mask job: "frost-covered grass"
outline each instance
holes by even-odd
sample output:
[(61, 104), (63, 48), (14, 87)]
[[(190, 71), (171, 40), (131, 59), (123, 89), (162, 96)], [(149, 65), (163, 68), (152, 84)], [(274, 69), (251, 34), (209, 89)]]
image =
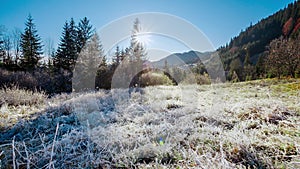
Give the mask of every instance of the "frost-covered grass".
[[(289, 80), (263, 80), (238, 83), (231, 83), (207, 85), (189, 85), (148, 87), (139, 92), (133, 92), (129, 98), (128, 90), (117, 89), (110, 91), (101, 91), (94, 93), (63, 95), (45, 100), (44, 106), (31, 105), (30, 107), (36, 107), (35, 114), (17, 122), (14, 126), (2, 131), (0, 135), (0, 166), (10, 168), (9, 166), (37, 168), (130, 168), (245, 168), (300, 168), (300, 90), (299, 79)], [(0, 110), (1, 116), (6, 109), (16, 109), (15, 114), (19, 114), (16, 107), (4, 103)]]
[(47, 97), (44, 93), (38, 92), (33, 92), (28, 90), (24, 90), (20, 89), (16, 86), (11, 86), (13, 87), (5, 87), (4, 89), (0, 90), (0, 131), (8, 128), (12, 126), (18, 122), (19, 120), (26, 119), (30, 119), (30, 115), (34, 114), (39, 111), (46, 107), (45, 102), (47, 98)]

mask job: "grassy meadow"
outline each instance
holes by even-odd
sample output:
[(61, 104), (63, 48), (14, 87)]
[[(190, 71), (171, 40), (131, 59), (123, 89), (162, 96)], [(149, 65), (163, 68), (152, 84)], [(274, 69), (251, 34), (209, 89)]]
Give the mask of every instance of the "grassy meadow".
[(126, 89), (102, 90), (95, 92), (64, 94), (54, 96), (50, 98), (43, 93), (21, 90), (17, 88), (7, 88), (0, 91), (0, 168), (300, 168), (300, 79), (268, 79), (237, 83), (226, 83), (206, 85), (153, 86), (144, 88), (137, 92), (132, 92), (130, 98)]

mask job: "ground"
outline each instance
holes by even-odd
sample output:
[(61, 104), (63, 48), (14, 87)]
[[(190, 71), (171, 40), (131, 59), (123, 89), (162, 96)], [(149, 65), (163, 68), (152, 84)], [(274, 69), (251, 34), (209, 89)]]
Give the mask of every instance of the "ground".
[(277, 168), (300, 168), (300, 79), (268, 79), (262, 80), (238, 83), (227, 83), (207, 85), (190, 85), (146, 87), (128, 96), (128, 90), (116, 89), (110, 91), (102, 90), (97, 92), (64, 94), (49, 98), (41, 93), (34, 93), (16, 89), (1, 91), (3, 96), (1, 101), (0, 118), (0, 168), (26, 168), (53, 168), (135, 168)]

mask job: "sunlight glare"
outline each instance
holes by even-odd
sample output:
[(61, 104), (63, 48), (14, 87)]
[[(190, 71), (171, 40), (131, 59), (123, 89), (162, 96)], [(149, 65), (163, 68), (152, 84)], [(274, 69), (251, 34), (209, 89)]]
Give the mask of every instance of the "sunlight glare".
[(140, 33), (138, 34), (137, 35), (137, 41), (143, 45), (144, 46), (148, 46), (151, 42), (151, 35), (146, 33)]

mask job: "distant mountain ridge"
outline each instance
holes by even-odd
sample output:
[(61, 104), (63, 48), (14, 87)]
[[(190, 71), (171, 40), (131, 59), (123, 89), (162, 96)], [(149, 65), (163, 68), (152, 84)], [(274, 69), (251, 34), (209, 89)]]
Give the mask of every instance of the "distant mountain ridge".
[(285, 39), (300, 39), (300, 0), (299, 0), (289, 4), (284, 8), (265, 18), (254, 24), (251, 23), (249, 27), (242, 31), (238, 36), (234, 37), (225, 45), (212, 52), (206, 52), (202, 53), (197, 51), (192, 51), (181, 53), (174, 53), (158, 61), (152, 62), (152, 65), (156, 67), (164, 67), (166, 62), (170, 67), (181, 67), (184, 65), (198, 64), (201, 60), (206, 66), (211, 68), (215, 66), (214, 62), (218, 62), (219, 57), (220, 58), (224, 67), (227, 80), (233, 80), (235, 75), (240, 80), (246, 80), (246, 76), (251, 76), (250, 79), (254, 79), (266, 76), (266, 65), (265, 61), (268, 56), (269, 45), (272, 41), (281, 37)]
[(187, 52), (181, 53), (175, 53), (167, 56), (157, 61), (152, 62), (152, 65), (159, 68), (164, 67), (166, 62), (167, 62), (168, 66), (172, 67), (183, 66), (181, 65), (192, 64), (197, 63), (201, 61), (203, 62), (209, 59), (211, 56), (213, 52), (204, 52), (204, 53), (192, 50)]

